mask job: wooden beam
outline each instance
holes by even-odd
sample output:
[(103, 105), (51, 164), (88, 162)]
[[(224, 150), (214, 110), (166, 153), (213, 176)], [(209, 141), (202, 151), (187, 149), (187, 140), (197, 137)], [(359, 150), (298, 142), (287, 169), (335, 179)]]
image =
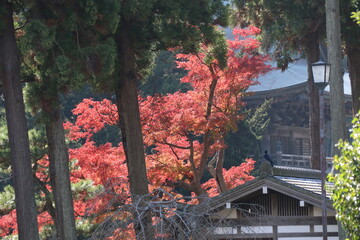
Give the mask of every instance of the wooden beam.
[(258, 234), (246, 234), (242, 233), (244, 234), (210, 234), (208, 237), (208, 239), (214, 240), (217, 239), (238, 239), (259, 238), (272, 238), (273, 236), (273, 234), (272, 233)]
[[(272, 193), (271, 196), (271, 202), (272, 216), (274, 217), (278, 216), (278, 194)], [(273, 226), (273, 240), (278, 240), (278, 226), (274, 225), (276, 226)]]
[(278, 226), (273, 226), (273, 240), (278, 240), (279, 235), (278, 234)]
[[(287, 237), (291, 238), (289, 237), (322, 237), (323, 235), (323, 233), (321, 232), (311, 232), (307, 233), (302, 232), (298, 233), (278, 233), (278, 236), (281, 237), (285, 238)], [(338, 236), (338, 232), (329, 232), (328, 231), (327, 236), (336, 237)]]
[[(214, 240), (217, 239), (250, 239), (256, 238), (254, 239), (269, 238), (273, 238), (273, 234), (272, 233), (268, 233), (250, 234), (241, 233), (239, 234), (212, 234), (208, 235), (208, 239)], [(322, 232), (308, 233), (304, 233), (301, 232), (297, 233), (278, 233), (278, 237), (281, 238), (285, 238), (298, 237), (296, 238), (303, 237), (322, 237)], [(339, 233), (335, 232), (330, 232), (329, 231), (328, 236), (334, 237), (337, 237)]]
[[(230, 224), (244, 226), (275, 226), (308, 225), (322, 225), (322, 219), (320, 215), (320, 217), (306, 216), (265, 216), (263, 217), (252, 217), (241, 219), (230, 219), (226, 221), (223, 219), (220, 221), (216, 219), (212, 219), (213, 223), (220, 222), (216, 224), (222, 225), (223, 224), (227, 226)], [(337, 222), (334, 216), (329, 216), (327, 219), (329, 225), (336, 225)]]
[(271, 196), (271, 204), (272, 216), (278, 216), (278, 207), (277, 194), (272, 193)]

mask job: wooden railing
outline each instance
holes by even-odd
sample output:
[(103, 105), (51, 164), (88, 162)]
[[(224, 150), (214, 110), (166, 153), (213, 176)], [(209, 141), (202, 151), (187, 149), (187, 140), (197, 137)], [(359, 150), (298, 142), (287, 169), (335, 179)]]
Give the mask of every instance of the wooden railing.
[[(297, 155), (283, 154), (280, 152), (278, 152), (274, 158), (276, 159), (277, 165), (287, 166), (292, 167), (307, 168), (311, 168), (310, 156), (301, 155)], [(330, 169), (332, 168), (333, 162), (333, 158), (331, 157), (326, 157), (327, 163), (327, 168)]]
[[(212, 230), (206, 239), (216, 240), (217, 239), (257, 239), (268, 238), (276, 240), (280, 238), (293, 238), (300, 239), (309, 237), (319, 239), (324, 235), (321, 230), (322, 219), (321, 217), (307, 216), (283, 216), (279, 217), (275, 216), (266, 216), (266, 217), (243, 219), (232, 219), (227, 221), (223, 219), (217, 222), (217, 220), (213, 220), (214, 224), (218, 228)], [(338, 237), (337, 221), (334, 216), (327, 216), (328, 230), (328, 237)]]

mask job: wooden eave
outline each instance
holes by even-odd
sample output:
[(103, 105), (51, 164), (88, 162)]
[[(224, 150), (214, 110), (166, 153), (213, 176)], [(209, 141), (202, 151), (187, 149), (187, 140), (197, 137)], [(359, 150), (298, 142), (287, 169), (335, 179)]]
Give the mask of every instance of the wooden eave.
[(301, 93), (306, 93), (308, 92), (307, 87), (307, 82), (304, 82), (302, 83), (286, 87), (269, 90), (262, 91), (250, 92), (250, 96), (244, 97), (245, 101), (250, 100), (266, 98), (272, 98), (276, 97), (281, 96), (292, 94), (293, 95)]
[[(294, 95), (302, 93), (304, 93), (308, 94), (308, 83), (306, 82), (302, 82), (304, 83), (301, 83), (285, 87), (268, 90), (263, 91), (249, 92), (249, 96), (247, 96), (243, 99), (246, 101), (249, 101), (258, 99), (269, 98), (283, 97), (285, 95)], [(348, 94), (344, 94), (344, 100), (347, 101), (352, 101), (352, 97)], [(325, 91), (324, 94), (324, 98), (329, 100), (330, 96), (329, 92)]]
[[(302, 200), (308, 203), (321, 208), (322, 200), (322, 196), (313, 192), (291, 184), (287, 183), (272, 176), (268, 176), (264, 178), (257, 178), (244, 184), (237, 187), (229, 190), (201, 204), (194, 207), (196, 211), (203, 211), (204, 209), (209, 207), (214, 210), (225, 206), (227, 202), (233, 202), (243, 198), (254, 192), (261, 190), (263, 186), (267, 186), (270, 189), (281, 193), (297, 199)], [(331, 200), (327, 198), (326, 203), (328, 211), (334, 211)]]

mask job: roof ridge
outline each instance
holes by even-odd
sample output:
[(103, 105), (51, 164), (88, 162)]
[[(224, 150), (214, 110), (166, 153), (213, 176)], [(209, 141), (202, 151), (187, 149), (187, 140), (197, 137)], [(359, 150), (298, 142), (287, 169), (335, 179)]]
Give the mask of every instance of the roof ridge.
[(297, 168), (295, 167), (278, 166), (274, 166), (273, 168), (274, 176), (284, 176), (291, 177), (306, 178), (317, 179), (321, 179), (321, 171), (316, 169)]

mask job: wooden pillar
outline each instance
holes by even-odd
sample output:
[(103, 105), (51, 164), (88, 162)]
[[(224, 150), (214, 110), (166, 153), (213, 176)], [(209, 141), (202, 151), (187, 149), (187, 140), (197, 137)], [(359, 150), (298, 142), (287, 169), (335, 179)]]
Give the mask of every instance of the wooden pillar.
[[(272, 216), (278, 216), (278, 207), (277, 194), (273, 193), (271, 195), (271, 208)], [(278, 227), (277, 225), (273, 225), (273, 240), (278, 240)]]
[(290, 154), (295, 154), (295, 142), (294, 131), (292, 128), (290, 131), (290, 137), (289, 144)]
[(276, 144), (276, 164), (279, 165), (283, 165), (282, 160), (282, 145), (280, 141), (277, 141)]
[[(310, 207), (309, 208), (309, 216), (314, 216), (314, 207), (312, 206)], [(314, 225), (310, 225), (310, 231), (311, 233), (315, 232), (314, 227)]]
[(263, 151), (266, 150), (268, 150), (270, 154), (271, 152), (270, 133), (269, 134), (268, 130), (265, 130), (264, 136), (262, 140), (261, 147)]

